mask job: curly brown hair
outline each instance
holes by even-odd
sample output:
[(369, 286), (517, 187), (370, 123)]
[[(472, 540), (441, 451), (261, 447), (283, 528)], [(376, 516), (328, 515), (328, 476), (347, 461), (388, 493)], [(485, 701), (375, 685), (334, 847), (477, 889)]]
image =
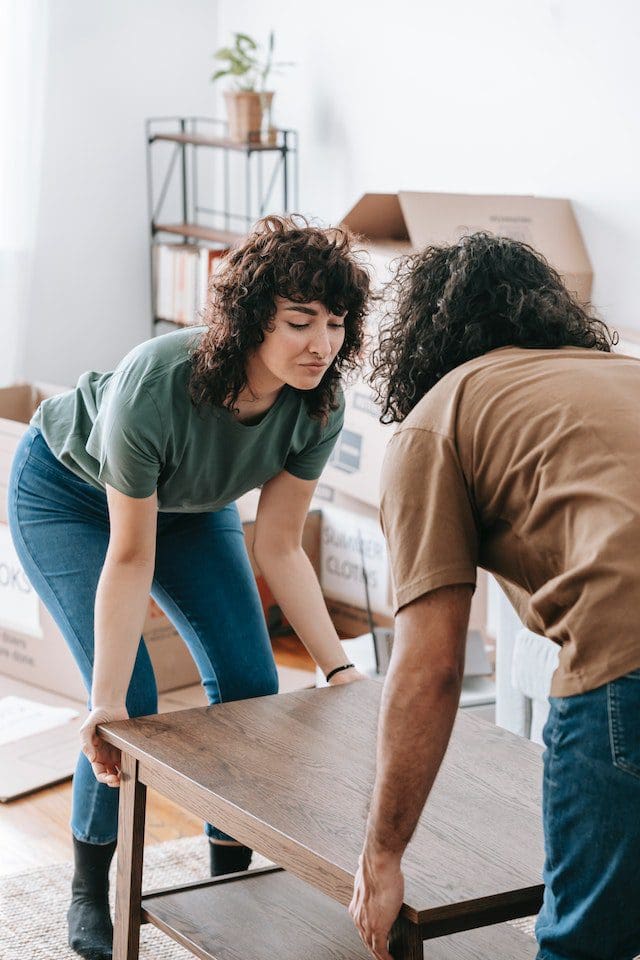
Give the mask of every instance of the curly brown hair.
[(503, 346), (550, 348), (577, 346), (609, 352), (619, 337), (593, 314), (589, 304), (581, 304), (566, 288), (561, 277), (542, 255), (525, 243), (479, 231), (451, 245), (432, 246), (396, 262), (395, 274), (387, 289), (387, 305), (369, 379), (382, 406), (381, 422), (401, 422), (426, 393), (447, 373), (466, 361)]
[(325, 229), (311, 225), (300, 215), (284, 216), (269, 215), (259, 220), (244, 241), (230, 250), (210, 283), (208, 301), (202, 318), (206, 328), (191, 356), (190, 397), (197, 408), (207, 404), (234, 410), (240, 392), (247, 386), (246, 361), (271, 328), (278, 297), (301, 303), (320, 302), (333, 314), (344, 315), (345, 337), (340, 351), (316, 388), (299, 392), (304, 396), (309, 416), (325, 422), (330, 411), (338, 407), (337, 390), (343, 373), (357, 366), (363, 342), (364, 326), (370, 290), (370, 276), (356, 250), (356, 239), (346, 227)]

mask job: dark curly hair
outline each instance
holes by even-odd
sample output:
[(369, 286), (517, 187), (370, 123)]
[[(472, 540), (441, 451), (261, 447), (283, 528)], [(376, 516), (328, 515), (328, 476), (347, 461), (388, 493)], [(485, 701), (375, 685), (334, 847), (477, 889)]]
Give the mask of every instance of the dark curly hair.
[(503, 346), (550, 348), (577, 346), (609, 352), (619, 338), (584, 305), (568, 292), (558, 272), (532, 247), (524, 243), (478, 231), (451, 245), (431, 246), (396, 263), (395, 274), (387, 289), (387, 307), (369, 378), (382, 405), (381, 423), (401, 422), (426, 393), (448, 372), (466, 361)]
[(364, 326), (370, 290), (370, 276), (356, 252), (356, 238), (345, 228), (322, 229), (311, 225), (299, 215), (285, 217), (270, 215), (259, 220), (243, 242), (229, 251), (210, 283), (208, 300), (203, 319), (206, 328), (191, 356), (190, 397), (197, 409), (207, 404), (234, 409), (240, 392), (247, 386), (246, 362), (249, 355), (262, 343), (275, 315), (277, 297), (301, 303), (319, 301), (334, 315), (344, 314), (345, 337), (340, 351), (316, 388), (309, 391), (298, 391), (303, 395), (311, 418), (326, 421), (329, 411), (337, 408), (337, 387), (343, 373), (356, 367), (363, 344)]

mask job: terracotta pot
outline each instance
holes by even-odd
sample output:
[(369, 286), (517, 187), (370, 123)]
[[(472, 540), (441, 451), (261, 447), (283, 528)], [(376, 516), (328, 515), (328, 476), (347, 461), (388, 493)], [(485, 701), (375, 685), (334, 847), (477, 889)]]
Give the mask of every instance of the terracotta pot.
[[(272, 91), (265, 92), (243, 91), (224, 91), (224, 96), (229, 127), (229, 136), (231, 140), (238, 143), (259, 142), (271, 142), (270, 118), (271, 104), (274, 95)], [(267, 120), (267, 130), (262, 126)]]

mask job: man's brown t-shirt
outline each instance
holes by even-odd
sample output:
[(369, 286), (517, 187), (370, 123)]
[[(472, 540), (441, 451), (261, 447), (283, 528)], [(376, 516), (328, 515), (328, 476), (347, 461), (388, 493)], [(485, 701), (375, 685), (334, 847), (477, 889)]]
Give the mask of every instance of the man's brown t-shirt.
[(551, 691), (557, 697), (584, 692), (640, 667), (640, 359), (579, 348), (531, 349), (504, 347), (469, 361), (449, 373), (421, 400), (399, 428), (388, 446), (382, 477), (381, 516), (389, 547), (397, 609), (439, 586), (475, 582), (478, 564), (496, 576), (527, 627), (558, 642), (562, 648)]

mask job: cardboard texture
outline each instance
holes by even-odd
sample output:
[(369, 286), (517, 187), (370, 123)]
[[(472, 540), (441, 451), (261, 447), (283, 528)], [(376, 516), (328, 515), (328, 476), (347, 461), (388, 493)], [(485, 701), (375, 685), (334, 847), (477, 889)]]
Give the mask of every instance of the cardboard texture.
[(486, 231), (528, 243), (544, 255), (563, 277), (568, 288), (584, 301), (591, 296), (592, 270), (587, 251), (569, 199), (510, 195), (472, 195), (401, 191), (396, 194), (364, 194), (343, 219), (343, 223), (362, 236), (374, 254), (388, 257), (419, 250), (430, 244), (453, 243), (465, 235), (478, 231)]
[(321, 478), (321, 483), (356, 501), (360, 501), (372, 507), (379, 508), (380, 474), (387, 444), (395, 432), (396, 424), (383, 425), (379, 421), (380, 410), (375, 403), (372, 389), (364, 381), (360, 380), (345, 391), (345, 415), (344, 426)]

